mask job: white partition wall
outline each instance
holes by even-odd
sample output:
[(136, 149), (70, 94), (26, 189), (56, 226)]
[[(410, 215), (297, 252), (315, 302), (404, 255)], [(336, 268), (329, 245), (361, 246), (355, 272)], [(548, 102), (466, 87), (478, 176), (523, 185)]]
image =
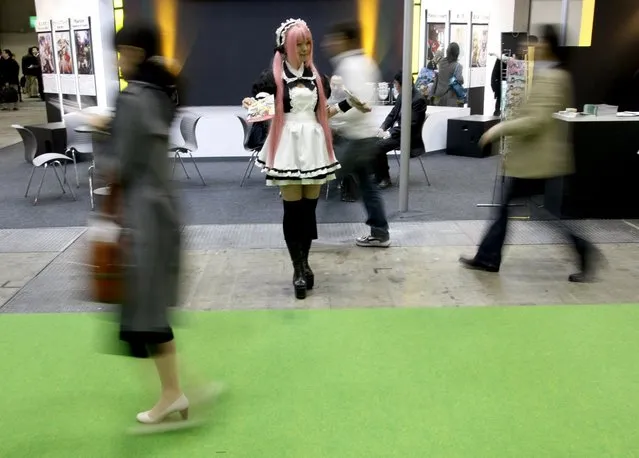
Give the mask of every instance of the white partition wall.
[(39, 19), (54, 20), (64, 20), (91, 17), (91, 30), (95, 71), (95, 79), (96, 93), (98, 105), (102, 107), (114, 106), (119, 86), (117, 68), (117, 59), (113, 45), (114, 27), (113, 5), (112, 0), (35, 0), (36, 12)]
[[(516, 0), (449, 0), (445, 2), (438, 0), (422, 0), (422, 6), (424, 13), (422, 17), (426, 19), (426, 11), (438, 12), (449, 11), (459, 19), (452, 18), (448, 23), (449, 27), (453, 22), (463, 23), (467, 21), (463, 14), (475, 13), (475, 17), (482, 16), (479, 22), (488, 22), (488, 52), (498, 54), (501, 48), (501, 32), (513, 32)], [(484, 113), (490, 115), (494, 112), (494, 101), (493, 94), (490, 84), (490, 78), (495, 61), (494, 57), (489, 57), (482, 75), (478, 77), (476, 68), (471, 81), (472, 86), (484, 85)], [(425, 65), (425, 52), (420, 52), (420, 68)], [(427, 34), (423, 30), (420, 36), (422, 44), (428, 40)], [(464, 69), (465, 73), (470, 74), (470, 69)], [(468, 34), (473, 33), (469, 29)], [(425, 29), (424, 24), (421, 29)], [(467, 25), (471, 29), (470, 24)], [(468, 41), (472, 44), (472, 40)]]
[[(182, 109), (176, 118), (171, 134), (172, 143), (180, 145), (182, 141), (179, 128), (179, 124), (183, 113), (187, 113), (201, 117), (196, 130), (196, 137), (198, 141), (198, 149), (193, 156), (197, 158), (224, 158), (250, 156), (243, 148), (243, 130), (240, 122), (236, 116), (246, 116), (246, 112), (241, 106), (233, 107), (216, 106), (218, 107), (190, 107)], [(424, 136), (425, 148), (427, 152), (446, 150), (448, 120), (470, 115), (470, 108), (441, 107), (427, 106), (427, 119), (424, 125)], [(374, 106), (372, 116), (374, 116), (377, 124), (381, 125), (393, 106)]]

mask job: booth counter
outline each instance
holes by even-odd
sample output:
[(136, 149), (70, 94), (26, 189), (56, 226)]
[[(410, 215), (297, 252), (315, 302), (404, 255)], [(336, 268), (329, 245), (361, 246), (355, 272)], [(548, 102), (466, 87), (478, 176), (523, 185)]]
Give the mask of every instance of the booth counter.
[[(244, 150), (243, 145), (244, 135), (240, 121), (236, 118), (246, 116), (246, 110), (239, 106), (219, 107), (188, 107), (181, 109), (176, 118), (171, 134), (173, 143), (180, 144), (181, 140), (179, 125), (183, 114), (187, 113), (201, 117), (196, 130), (196, 136), (198, 143), (198, 150), (192, 154), (198, 159), (205, 158), (249, 157), (250, 153)], [(426, 152), (446, 150), (448, 120), (469, 115), (470, 109), (466, 108), (440, 107), (428, 106), (427, 117), (423, 130)], [(372, 115), (376, 120), (376, 124), (380, 126), (392, 108), (392, 106), (374, 106)]]
[(564, 218), (587, 218), (634, 219), (639, 218), (639, 205), (637, 205), (636, 180), (639, 175), (639, 117), (595, 116), (580, 116), (576, 118), (567, 118), (556, 115), (558, 121), (570, 123), (573, 131), (573, 137), (576, 172), (574, 176), (554, 179), (547, 183), (544, 199), (544, 207), (556, 216)]

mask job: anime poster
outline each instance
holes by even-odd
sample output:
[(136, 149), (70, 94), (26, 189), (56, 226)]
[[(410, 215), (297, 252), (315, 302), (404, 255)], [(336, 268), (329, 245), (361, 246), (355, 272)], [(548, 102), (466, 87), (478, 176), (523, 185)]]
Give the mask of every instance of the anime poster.
[(42, 72), (43, 93), (48, 94), (54, 94), (59, 92), (59, 88), (57, 76), (54, 49), (52, 30), (52, 25), (50, 20), (37, 19), (36, 28), (38, 43), (39, 56)]
[(77, 58), (78, 75), (93, 75), (94, 73), (92, 55), (92, 50), (91, 35), (89, 30), (76, 30), (74, 33), (76, 54)]
[(475, 68), (484, 68), (487, 64), (488, 52), (487, 48), (488, 42), (488, 25), (480, 25), (472, 24), (472, 55), (471, 66)]
[(96, 96), (95, 72), (94, 63), (93, 46), (90, 22), (90, 18), (86, 17), (87, 18), (71, 19), (72, 28), (73, 44), (77, 74), (77, 83), (80, 96)]
[(56, 73), (55, 69), (55, 65), (52, 36), (51, 33), (39, 33), (38, 36), (38, 44), (40, 61), (41, 65), (42, 73), (48, 75)]
[(428, 25), (427, 38), (428, 36), (427, 49), (427, 60), (430, 61), (434, 59), (438, 52), (445, 53), (446, 43), (445, 44), (446, 36), (446, 23), (429, 23)]
[(56, 33), (56, 55), (59, 68), (59, 75), (73, 75), (74, 71), (74, 66), (72, 56), (70, 33), (69, 31), (65, 31)]
[(76, 78), (71, 37), (70, 24), (69, 19), (52, 21), (54, 34), (53, 33), (54, 46), (60, 90), (63, 95), (77, 94), (76, 85)]

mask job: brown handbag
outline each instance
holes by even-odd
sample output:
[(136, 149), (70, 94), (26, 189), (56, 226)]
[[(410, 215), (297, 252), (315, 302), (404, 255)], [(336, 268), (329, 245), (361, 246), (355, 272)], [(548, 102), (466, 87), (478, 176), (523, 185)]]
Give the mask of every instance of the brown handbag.
[(89, 254), (90, 258), (90, 277), (92, 297), (94, 302), (113, 304), (121, 304), (123, 299), (123, 267), (124, 237), (119, 222), (119, 218), (121, 210), (121, 195), (120, 188), (116, 185), (110, 185), (110, 195), (105, 197), (99, 213), (95, 221), (95, 225), (89, 238), (90, 248)]

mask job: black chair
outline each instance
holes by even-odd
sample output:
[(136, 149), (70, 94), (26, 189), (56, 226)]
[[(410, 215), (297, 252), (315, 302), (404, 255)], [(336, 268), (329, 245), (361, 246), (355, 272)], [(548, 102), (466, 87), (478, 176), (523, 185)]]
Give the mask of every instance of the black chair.
[[(425, 149), (422, 147), (411, 149), (410, 156), (411, 159), (416, 158), (418, 159), (424, 174), (428, 186), (431, 186), (431, 184), (424, 164), (422, 158), (426, 153)], [(395, 149), (397, 150), (393, 150), (394, 156), (398, 164), (398, 167), (401, 167), (401, 164), (399, 156), (399, 150)], [(427, 115), (422, 126), (422, 139), (424, 136), (424, 126), (428, 117)]]
[(203, 186), (207, 185), (192, 154), (193, 152), (197, 151), (198, 147), (196, 135), (196, 128), (201, 118), (189, 114), (185, 114), (180, 123), (180, 131), (184, 141), (183, 145), (179, 146), (174, 146), (170, 148), (170, 152), (173, 153), (173, 157), (174, 161), (172, 171), (172, 177), (174, 176), (176, 163), (179, 161), (186, 175), (187, 179), (191, 179), (187, 171), (181, 156), (183, 154), (188, 154), (202, 182)]
[(241, 187), (243, 187), (247, 179), (249, 179), (255, 166), (256, 161), (260, 150), (255, 148), (251, 148), (249, 145), (251, 129), (249, 124), (242, 116), (237, 116), (242, 126), (244, 136), (243, 139), (243, 146), (246, 151), (250, 153), (250, 156), (243, 177), (241, 181)]

